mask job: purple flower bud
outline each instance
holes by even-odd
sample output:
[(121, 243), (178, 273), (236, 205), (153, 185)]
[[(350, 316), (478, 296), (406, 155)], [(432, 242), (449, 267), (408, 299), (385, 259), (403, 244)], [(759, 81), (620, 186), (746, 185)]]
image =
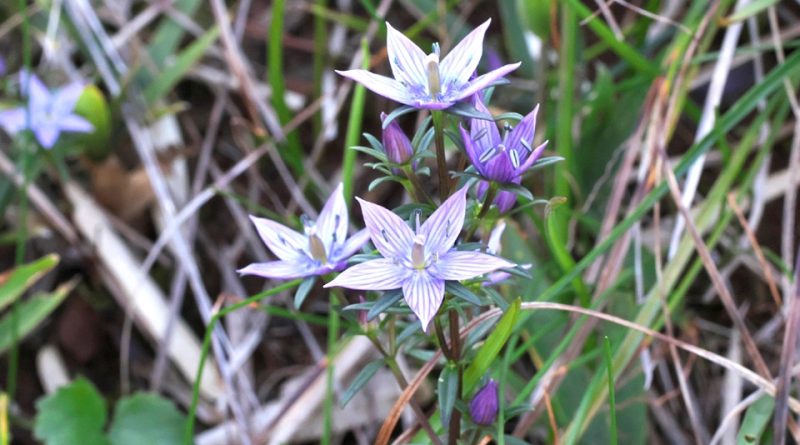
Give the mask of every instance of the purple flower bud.
[(496, 419), (498, 411), (498, 384), (491, 378), (485, 386), (475, 393), (470, 403), (470, 414), (474, 422), (479, 425), (492, 425)]
[[(382, 137), (382, 143), (386, 154), (389, 160), (396, 164), (405, 164), (410, 160), (413, 155), (413, 148), (409, 139), (400, 127), (395, 119), (383, 130)], [(383, 122), (387, 116), (385, 113), (381, 113), (381, 121)]]

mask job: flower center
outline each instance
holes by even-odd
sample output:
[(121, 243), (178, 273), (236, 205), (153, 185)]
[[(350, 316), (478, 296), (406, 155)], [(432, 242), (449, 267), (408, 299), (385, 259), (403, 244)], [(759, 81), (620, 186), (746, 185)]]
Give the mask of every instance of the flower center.
[(427, 55), (424, 61), (427, 71), (427, 76), (429, 92), (431, 98), (436, 99), (441, 92), (441, 82), (439, 70), (439, 56), (435, 52)]
[(425, 236), (421, 234), (416, 234), (414, 240), (412, 248), (411, 255), (412, 268), (413, 267), (418, 270), (422, 270), (426, 268), (426, 264), (424, 250)]

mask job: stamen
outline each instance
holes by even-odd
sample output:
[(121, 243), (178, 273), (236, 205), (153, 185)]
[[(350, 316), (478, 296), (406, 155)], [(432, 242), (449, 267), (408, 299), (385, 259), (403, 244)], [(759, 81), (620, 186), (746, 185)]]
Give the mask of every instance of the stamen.
[(320, 238), (315, 233), (308, 236), (309, 246), (309, 250), (313, 259), (323, 264), (327, 264), (328, 261), (326, 251), (324, 244)]
[(479, 162), (482, 164), (487, 162), (498, 154), (498, 150), (497, 147), (493, 147), (481, 154), (479, 158)]
[(533, 151), (533, 149), (528, 142), (523, 139), (521, 139), (520, 142), (524, 148), (525, 148), (528, 153), (532, 153)]
[(513, 150), (508, 150), (510, 160), (513, 167), (515, 169), (519, 168), (520, 164), (519, 153), (518, 155), (517, 151), (512, 149)]
[(420, 270), (426, 268), (425, 261), (424, 248), (425, 236), (421, 234), (417, 234), (414, 239), (414, 243), (412, 247), (411, 257), (412, 265), (415, 268)]
[(386, 242), (389, 242), (389, 238), (387, 233), (385, 229), (381, 229), (381, 231), (380, 232)]
[(430, 95), (434, 100), (441, 92), (441, 83), (439, 69), (439, 56), (435, 53), (427, 55), (424, 62), (427, 70), (428, 86)]

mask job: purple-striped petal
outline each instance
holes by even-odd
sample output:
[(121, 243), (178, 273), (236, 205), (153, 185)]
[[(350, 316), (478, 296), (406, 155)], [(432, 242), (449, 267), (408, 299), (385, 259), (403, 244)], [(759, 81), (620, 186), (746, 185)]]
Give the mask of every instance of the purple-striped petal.
[(339, 74), (360, 83), (372, 91), (380, 95), (400, 103), (411, 106), (416, 106), (417, 101), (411, 97), (407, 88), (403, 86), (400, 82), (394, 79), (372, 73), (368, 71), (357, 69), (358, 70), (339, 71), (335, 71)]
[(534, 165), (541, 155), (546, 147), (549, 141), (545, 141), (537, 147), (532, 152), (525, 161), (517, 170), (515, 175), (515, 179), (520, 177), (527, 170)]
[(513, 64), (509, 64), (480, 76), (468, 83), (458, 94), (451, 98), (453, 100), (460, 100), (466, 98), (487, 87), (510, 72), (513, 71), (519, 67), (521, 63), (519, 62)]
[(482, 148), (475, 143), (470, 135), (459, 122), (459, 127), (463, 143), (464, 143), (465, 151), (472, 164), (481, 175), (485, 176), (485, 172), (483, 168), (483, 164), (480, 160), (481, 155), (483, 152)]
[(429, 267), (430, 274), (443, 280), (464, 280), (472, 278), (503, 268), (514, 267), (515, 264), (501, 258), (479, 252), (461, 251), (451, 250), (440, 257), (438, 262)]
[[(496, 123), (492, 120), (472, 118), (470, 121), (470, 135), (475, 144), (481, 149), (480, 152), (481, 154), (488, 149), (496, 146), (502, 142), (502, 139)], [(473, 106), (480, 112), (491, 116), (491, 113), (478, 93), (473, 96)]]
[(391, 260), (401, 260), (409, 258), (414, 236), (413, 232), (400, 217), (388, 210), (382, 207), (359, 198), (356, 198), (361, 205), (364, 221), (373, 243), (383, 256)]
[(275, 261), (260, 263), (253, 263), (237, 271), (243, 275), (255, 275), (272, 279), (292, 279), (310, 276), (317, 275), (318, 266), (314, 264), (309, 259), (304, 258), (291, 261)]
[(333, 287), (343, 287), (351, 289), (364, 290), (387, 290), (400, 288), (413, 272), (410, 269), (400, 266), (390, 259), (380, 258), (355, 265), (347, 269), (340, 274), (333, 280), (325, 285), (324, 288)]
[(514, 149), (521, 154), (527, 154), (528, 151), (523, 144), (527, 144), (528, 147), (532, 147), (536, 127), (536, 123), (539, 107), (539, 104), (529, 113), (513, 128), (508, 136), (507, 143), (509, 147)]
[(10, 135), (14, 135), (20, 131), (26, 128), (26, 111), (24, 107), (20, 107), (1, 111), (0, 112), (0, 124)]
[(433, 213), (422, 225), (419, 229), (419, 233), (425, 236), (425, 257), (428, 258), (433, 254), (443, 254), (452, 247), (462, 228), (465, 216), (466, 200), (467, 187), (463, 187), (452, 195), (437, 209)]
[(52, 125), (40, 125), (34, 127), (33, 131), (37, 140), (43, 148), (48, 149), (52, 148), (56, 142), (62, 130), (58, 126)]
[(268, 219), (249, 216), (264, 244), (280, 259), (286, 261), (291, 261), (303, 258), (310, 258), (307, 252), (308, 242), (307, 237), (296, 232), (283, 225)]
[(444, 289), (445, 285), (444, 281), (435, 277), (423, 270), (412, 271), (412, 275), (403, 284), (403, 292), (405, 301), (419, 319), (423, 329), (426, 333), (430, 322), (436, 314), (442, 303), (444, 295)]
[(483, 39), (491, 20), (489, 19), (471, 32), (452, 49), (440, 63), (440, 72), (444, 95), (449, 93), (449, 89), (454, 86), (457, 88), (466, 83), (475, 71), (482, 55)]
[(326, 251), (329, 255), (333, 251), (335, 246), (340, 246), (346, 239), (349, 221), (347, 207), (344, 199), (342, 183), (339, 183), (323, 207), (316, 222), (316, 226), (317, 234), (324, 244)]
[(85, 133), (93, 131), (94, 127), (89, 121), (82, 117), (74, 114), (72, 114), (61, 117), (58, 123), (59, 127), (64, 131), (77, 132), (81, 133)]
[(332, 262), (337, 262), (346, 260), (360, 250), (365, 243), (369, 241), (370, 237), (369, 231), (366, 229), (362, 229), (354, 234), (349, 238), (346, 241), (341, 247), (331, 253), (329, 260)]
[(420, 48), (404, 35), (386, 22), (387, 30), (387, 53), (393, 74), (396, 80), (403, 82), (408, 86), (417, 85), (426, 85), (427, 81), (427, 77), (424, 62), (426, 55)]

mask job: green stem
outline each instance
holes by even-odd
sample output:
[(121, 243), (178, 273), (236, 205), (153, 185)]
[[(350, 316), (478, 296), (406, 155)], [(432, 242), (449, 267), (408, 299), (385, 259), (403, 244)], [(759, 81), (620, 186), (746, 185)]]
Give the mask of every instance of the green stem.
[[(405, 390), (408, 385), (408, 383), (399, 366), (394, 356), (386, 352), (373, 331), (366, 333), (369, 339), (384, 358), (385, 362), (393, 375), (401, 390)], [(429, 422), (427, 417), (418, 402), (412, 397), (408, 402), (417, 417), (422, 429), (427, 433), (433, 444), (438, 445), (442, 444)]]
[[(28, 143), (29, 139), (23, 136), (26, 143), (22, 143), (22, 165), (23, 183), (18, 190), (19, 195), (19, 224), (15, 249), (15, 265), (20, 266), (24, 263), (26, 250), (27, 236), (27, 222), (28, 206), (27, 191), (31, 177), (30, 171), (33, 152), (36, 148), (34, 144)], [(19, 318), (19, 299), (15, 299), (11, 312), (11, 328), (12, 344), (9, 353), (9, 361), (7, 379), (7, 390), (9, 399), (13, 400), (15, 394), (18, 365)], [(26, 72), (30, 73), (31, 61), (30, 36), (29, 18), (27, 12), (27, 2), (23, 0), (18, 0), (18, 6), (22, 19), (23, 55), (23, 62)], [(31, 127), (30, 107), (26, 106), (25, 120), (27, 129)]]
[(321, 443), (324, 445), (329, 445), (332, 429), (332, 421), (334, 390), (334, 364), (336, 353), (336, 342), (338, 337), (339, 327), (339, 315), (334, 306), (334, 298), (331, 298), (329, 305), (327, 351), (326, 384), (326, 391), (324, 405), (324, 421), (322, 438)]
[[(450, 344), (451, 354), (457, 368), (457, 392), (458, 398), (462, 398), (463, 382), (463, 367), (461, 363), (459, 315), (454, 308), (449, 310)], [(451, 413), (448, 431), (448, 445), (457, 445), (460, 434), (460, 426), (461, 422), (460, 415), (460, 411), (456, 409)]]
[(498, 189), (497, 183), (493, 182), (488, 182), (490, 184), (478, 215), (467, 233), (464, 239), (467, 240), (471, 239), (480, 225), (482, 220), (486, 217), (493, 201), (497, 195)]
[(440, 199), (443, 201), (449, 196), (449, 181), (447, 169), (447, 165), (445, 155), (443, 122), (443, 112), (434, 109), (431, 113), (434, 130), (434, 138), (436, 151), (437, 167), (439, 182)]
[(402, 168), (404, 174), (409, 181), (411, 186), (411, 192), (417, 202), (426, 202), (433, 203), (433, 200), (430, 196), (425, 190), (420, 182), (418, 177), (413, 171), (409, 165), (407, 165)]
[(184, 445), (191, 445), (193, 441), (194, 424), (195, 420), (197, 407), (199, 400), (200, 384), (203, 374), (205, 365), (210, 347), (212, 334), (219, 320), (226, 315), (234, 311), (257, 302), (264, 298), (289, 290), (299, 285), (303, 279), (296, 279), (273, 288), (231, 305), (221, 310), (213, 315), (206, 329), (196, 376), (193, 386), (192, 400), (187, 419), (183, 440)]

